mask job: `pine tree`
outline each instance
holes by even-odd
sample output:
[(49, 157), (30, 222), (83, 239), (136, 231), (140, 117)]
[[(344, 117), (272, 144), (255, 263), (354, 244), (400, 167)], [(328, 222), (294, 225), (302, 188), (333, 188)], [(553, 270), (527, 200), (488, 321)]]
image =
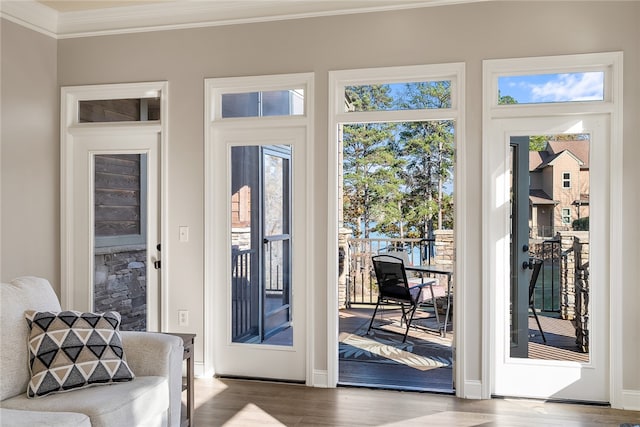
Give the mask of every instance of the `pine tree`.
[[(397, 171), (401, 162), (390, 149), (389, 142), (392, 138), (395, 125), (383, 123), (346, 124), (343, 129), (344, 171), (344, 222), (353, 230), (356, 237), (368, 238), (371, 231), (384, 227), (383, 223), (387, 221), (391, 213), (388, 207), (390, 202), (396, 198), (400, 187)], [(388, 85), (346, 87), (346, 92), (352, 108), (356, 111), (370, 111), (390, 108), (392, 101)]]
[[(443, 229), (446, 217), (449, 226), (453, 216), (447, 210), (452, 211), (452, 205), (445, 192), (445, 184), (450, 183), (453, 171), (454, 151), (454, 123), (449, 121), (402, 122), (397, 152), (405, 159), (404, 175), (407, 212), (406, 217), (411, 237), (429, 238), (434, 229)], [(450, 81), (411, 83), (406, 85), (401, 104), (402, 108), (446, 108), (451, 106)]]

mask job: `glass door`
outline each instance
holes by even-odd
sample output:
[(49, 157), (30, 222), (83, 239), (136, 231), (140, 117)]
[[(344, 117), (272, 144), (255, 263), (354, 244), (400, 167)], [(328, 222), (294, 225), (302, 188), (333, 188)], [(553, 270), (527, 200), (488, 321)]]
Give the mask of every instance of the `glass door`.
[(306, 269), (305, 185), (305, 170), (300, 162), (304, 155), (305, 131), (301, 128), (268, 129), (217, 130), (215, 136), (217, 147), (225, 149), (227, 179), (213, 190), (225, 204), (225, 224), (220, 223), (218, 229), (227, 243), (225, 250), (219, 247), (220, 258), (226, 258), (226, 269), (219, 272), (219, 279), (209, 284), (217, 294), (215, 312), (220, 315), (215, 332), (215, 371), (217, 375), (302, 381), (306, 379), (305, 340)]
[(114, 153), (93, 155), (93, 220), (94, 238), (93, 259), (94, 271), (93, 304), (94, 310), (100, 312), (111, 310), (119, 312), (122, 317), (121, 330), (147, 331), (147, 277), (154, 272), (154, 266), (148, 263), (147, 221), (148, 213), (148, 162), (146, 153)]
[(99, 311), (115, 310), (122, 315), (122, 330), (141, 330), (156, 331), (160, 329), (159, 266), (160, 215), (158, 187), (159, 183), (159, 140), (157, 132), (144, 132), (123, 128), (117, 130), (104, 128), (99, 132), (74, 136), (74, 159), (75, 179), (73, 184), (75, 225), (74, 235), (74, 257), (77, 280), (87, 284), (76, 289), (77, 297), (76, 310)]
[(290, 180), (291, 146), (284, 145), (271, 147), (251, 146), (236, 146), (231, 148), (232, 185), (231, 189), (232, 237), (232, 306), (231, 325), (233, 342), (263, 344), (292, 345), (292, 331), (291, 294), (290, 217), (291, 203)]
[[(494, 361), (495, 365), (493, 395), (605, 402), (609, 400), (609, 380), (608, 243), (609, 236), (608, 193), (608, 119), (599, 115), (567, 118), (505, 119), (495, 141), (501, 141), (503, 156), (492, 160), (495, 170), (503, 169), (503, 173), (495, 173), (491, 238), (496, 240), (496, 280), (495, 285), (497, 338)], [(500, 219), (504, 220), (500, 238), (498, 232)]]
[(291, 289), (291, 263), (290, 248), (291, 244), (290, 223), (290, 158), (291, 146), (279, 146), (277, 147), (263, 147), (262, 152), (262, 187), (263, 249), (262, 268), (264, 272), (264, 282), (262, 295), (263, 307), (262, 317), (263, 321), (262, 336), (264, 340), (271, 338), (273, 343), (281, 345), (291, 345), (292, 336), (290, 329), (292, 320), (290, 299)]

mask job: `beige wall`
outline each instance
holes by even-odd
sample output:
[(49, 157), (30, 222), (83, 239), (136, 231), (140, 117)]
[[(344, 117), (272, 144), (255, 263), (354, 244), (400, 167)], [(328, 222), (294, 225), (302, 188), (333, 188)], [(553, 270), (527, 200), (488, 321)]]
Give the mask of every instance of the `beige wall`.
[[(640, 143), (634, 125), (639, 114), (640, 36), (640, 2), (493, 2), (402, 11), (161, 32), (59, 40), (58, 45), (58, 83), (62, 85), (168, 80), (170, 95), (169, 143), (169, 234), (164, 243), (170, 247), (171, 258), (164, 260), (170, 268), (169, 298), (171, 329), (178, 331), (176, 310), (190, 309), (191, 330), (203, 337), (203, 197), (204, 181), (203, 158), (203, 78), (302, 72), (316, 72), (316, 110), (315, 137), (313, 143), (316, 220), (314, 227), (316, 255), (326, 254), (326, 222), (324, 217), (327, 195), (327, 128), (328, 70), (464, 61), (466, 65), (466, 150), (468, 158), (465, 201), (469, 212), (481, 212), (481, 152), (482, 60), (486, 59), (624, 50), (625, 77), (624, 182), (625, 247), (624, 263), (624, 325), (613, 325), (624, 329), (624, 389), (640, 390), (640, 368), (636, 362), (640, 350), (640, 316), (636, 307), (640, 297), (637, 242), (640, 238), (636, 217), (640, 202), (635, 186), (640, 180), (640, 170), (635, 165), (640, 157)], [(479, 255), (467, 260), (469, 283), (458, 284), (467, 288), (467, 324), (457, 326), (466, 330), (465, 348), (468, 355), (481, 355), (481, 331), (482, 267)], [(315, 370), (326, 370), (326, 273), (328, 260), (321, 256), (314, 260), (317, 279), (313, 293), (316, 310)], [(467, 222), (467, 244), (471, 255), (481, 253), (482, 218), (475, 214)], [(42, 177), (29, 188), (35, 198), (53, 197), (56, 208), (59, 190)], [(481, 380), (481, 359), (472, 356), (466, 365), (465, 380)], [(48, 151), (54, 151), (46, 167), (56, 179), (58, 138), (52, 135)], [(50, 223), (44, 237), (48, 248), (57, 247), (57, 223)], [(178, 243), (178, 225), (190, 225), (190, 243)], [(203, 360), (203, 345), (201, 337), (197, 340), (196, 361)], [(55, 252), (46, 252), (44, 262), (54, 264), (59, 260)], [(21, 236), (13, 235), (6, 246), (21, 245)]]
[(57, 77), (57, 42), (53, 39), (2, 19), (0, 24), (1, 30), (1, 176), (1, 227), (0, 278), (5, 281), (21, 275), (36, 275), (48, 278), (59, 294), (60, 261), (59, 214), (60, 207), (58, 126), (59, 118), (59, 101)]

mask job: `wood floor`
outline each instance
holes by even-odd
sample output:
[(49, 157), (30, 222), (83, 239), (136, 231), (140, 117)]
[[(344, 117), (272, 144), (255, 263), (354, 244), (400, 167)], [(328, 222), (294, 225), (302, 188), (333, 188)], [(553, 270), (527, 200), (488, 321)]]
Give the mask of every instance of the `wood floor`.
[(195, 379), (195, 415), (193, 425), (198, 427), (211, 426), (425, 426), (490, 426), (528, 427), (533, 426), (593, 427), (631, 425), (640, 425), (640, 412), (614, 410), (606, 407), (507, 399), (471, 400), (436, 394), (341, 387), (332, 389), (308, 387), (301, 385), (242, 380), (214, 379)]

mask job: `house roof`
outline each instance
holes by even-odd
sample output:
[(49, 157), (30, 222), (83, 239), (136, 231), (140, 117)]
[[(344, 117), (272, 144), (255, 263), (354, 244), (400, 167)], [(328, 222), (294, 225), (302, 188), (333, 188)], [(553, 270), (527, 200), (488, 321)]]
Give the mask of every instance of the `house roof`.
[(549, 141), (547, 145), (547, 151), (553, 154), (559, 154), (565, 151), (569, 151), (582, 162), (581, 168), (585, 169), (589, 168), (589, 140), (575, 140), (573, 141)]
[(552, 199), (545, 191), (538, 189), (530, 189), (530, 194), (529, 198), (532, 205), (555, 205), (559, 203)]
[(529, 151), (529, 170), (530, 172), (536, 170), (544, 161), (547, 153), (546, 152), (538, 151)]
[(540, 170), (551, 164), (558, 158), (564, 154), (570, 155), (579, 163), (581, 169), (589, 169), (589, 141), (578, 140), (574, 141), (548, 141), (545, 151), (529, 151), (529, 172)]

